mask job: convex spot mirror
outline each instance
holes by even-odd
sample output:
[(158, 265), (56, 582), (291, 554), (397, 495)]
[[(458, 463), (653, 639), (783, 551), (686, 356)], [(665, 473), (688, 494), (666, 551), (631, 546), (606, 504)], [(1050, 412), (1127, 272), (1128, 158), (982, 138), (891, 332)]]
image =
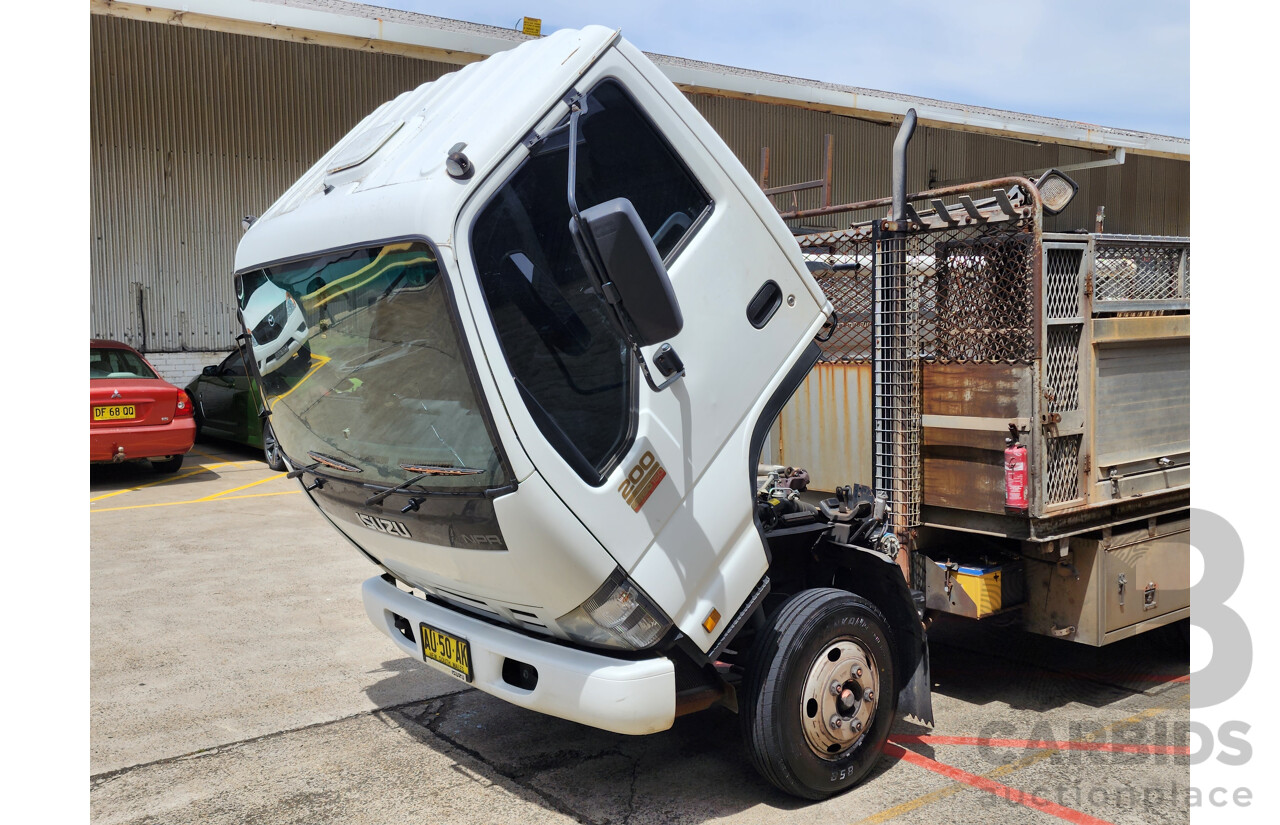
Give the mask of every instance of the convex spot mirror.
[[(683, 325), (683, 318), (666, 269), (656, 248), (631, 202), (625, 198), (616, 198), (580, 211), (579, 219), (571, 219), (571, 230), (578, 253), (589, 270), (597, 270), (603, 283), (606, 300), (618, 306), (630, 321), (638, 345), (647, 346), (663, 342), (679, 333)], [(593, 245), (598, 257), (598, 267), (593, 265), (589, 245)]]

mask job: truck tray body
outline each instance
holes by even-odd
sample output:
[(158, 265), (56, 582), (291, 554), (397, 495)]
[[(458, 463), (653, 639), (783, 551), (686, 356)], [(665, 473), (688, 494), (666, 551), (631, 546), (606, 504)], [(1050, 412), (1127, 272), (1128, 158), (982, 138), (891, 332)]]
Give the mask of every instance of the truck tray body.
[[(964, 211), (939, 209), (909, 227), (895, 248), (884, 221), (798, 238), (839, 318), (819, 363), (780, 415), (772, 433), (772, 462), (809, 469), (813, 489), (829, 491), (854, 482), (886, 487), (877, 463), (894, 438), (907, 450), (888, 491), (892, 506), (902, 512), (913, 548), (936, 560), (980, 561), (967, 552), (986, 536), (1051, 567), (1093, 547), (1099, 559), (1109, 558), (1103, 532), (1175, 517), (1183, 529), (1160, 529), (1161, 548), (1180, 541), (1182, 553), (1161, 552), (1158, 569), (1178, 568), (1163, 576), (1148, 574), (1140, 586), (1186, 586), (1190, 459), (1189, 371), (1190, 301), (1189, 238), (1092, 234), (1041, 234), (1037, 208), (984, 209), (985, 220), (964, 222)], [(1027, 564), (1026, 616), (1038, 597), (1043, 605), (1029, 629), (1099, 645), (1120, 628), (1105, 615), (1092, 622), (1071, 621), (1061, 607), (1047, 620), (1047, 588), (1062, 576), (1041, 580), (1041, 565)], [(989, 614), (965, 597), (936, 564), (920, 565), (912, 584), (933, 594), (929, 606), (975, 617)], [(1006, 506), (1005, 453), (1012, 426), (1028, 453), (1028, 508), (1017, 511)], [(1140, 619), (1186, 616), (1188, 601), (1181, 597), (1160, 599)], [(877, 405), (885, 395), (910, 396), (905, 413), (877, 422)], [(887, 262), (895, 260), (906, 271), (898, 291), (876, 292)], [(901, 332), (897, 375), (881, 337)], [(1099, 574), (1088, 580), (1116, 599), (1120, 586)], [(1089, 607), (1109, 604), (1101, 591), (1089, 594)], [(1083, 611), (1084, 594), (1060, 597)], [(1142, 541), (1133, 540), (1126, 553), (1142, 553)]]

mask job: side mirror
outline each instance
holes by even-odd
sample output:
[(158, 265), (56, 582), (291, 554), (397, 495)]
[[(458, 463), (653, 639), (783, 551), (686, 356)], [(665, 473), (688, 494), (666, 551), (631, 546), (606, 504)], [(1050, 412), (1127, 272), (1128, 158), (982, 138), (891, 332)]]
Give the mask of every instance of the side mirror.
[[(653, 345), (675, 336), (683, 328), (683, 318), (665, 267), (657, 250), (631, 202), (625, 198), (616, 198), (581, 211), (579, 218), (571, 220), (570, 228), (579, 255), (588, 269), (598, 268), (607, 301), (619, 306), (631, 322), (639, 346)], [(590, 244), (598, 255), (598, 267), (593, 265)]]
[(215, 364), (211, 366), (207, 366), (202, 369), (202, 375), (204, 376), (215, 377), (217, 374), (218, 368)]

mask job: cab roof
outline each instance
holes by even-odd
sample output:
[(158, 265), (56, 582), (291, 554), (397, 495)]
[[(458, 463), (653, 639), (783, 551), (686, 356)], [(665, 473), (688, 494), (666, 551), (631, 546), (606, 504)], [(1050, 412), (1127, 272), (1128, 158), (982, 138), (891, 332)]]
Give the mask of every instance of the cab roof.
[[(236, 271), (345, 245), (425, 233), (439, 244), (451, 244), (452, 219), (471, 190), (533, 127), (619, 35), (599, 25), (578, 30), (564, 30), (492, 56), (405, 93), (377, 108), (336, 144), (250, 227), (237, 249)], [(476, 172), (467, 180), (454, 180), (445, 171), (446, 156), (460, 143)]]

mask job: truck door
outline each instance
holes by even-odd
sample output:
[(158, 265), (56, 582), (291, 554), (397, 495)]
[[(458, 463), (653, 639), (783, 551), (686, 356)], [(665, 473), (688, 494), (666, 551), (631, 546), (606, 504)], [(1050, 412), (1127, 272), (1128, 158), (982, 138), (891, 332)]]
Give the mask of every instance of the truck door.
[(724, 626), (709, 634), (701, 625), (711, 609), (730, 617), (763, 576), (768, 561), (754, 523), (748, 443), (768, 398), (824, 321), (825, 298), (803, 280), (804, 264), (782, 221), (733, 155), (685, 99), (641, 57), (633, 63), (626, 43), (609, 50), (575, 85), (586, 108), (580, 119), (577, 199), (581, 209), (617, 197), (630, 198), (666, 265), (686, 322), (669, 342), (686, 364), (687, 376), (662, 393), (648, 387), (576, 254), (568, 229), (566, 104), (560, 103), (473, 196), (460, 215), (457, 243), (464, 287), (479, 321), (481, 342), (513, 425), (537, 470), (596, 538), (694, 641), (707, 650)]

